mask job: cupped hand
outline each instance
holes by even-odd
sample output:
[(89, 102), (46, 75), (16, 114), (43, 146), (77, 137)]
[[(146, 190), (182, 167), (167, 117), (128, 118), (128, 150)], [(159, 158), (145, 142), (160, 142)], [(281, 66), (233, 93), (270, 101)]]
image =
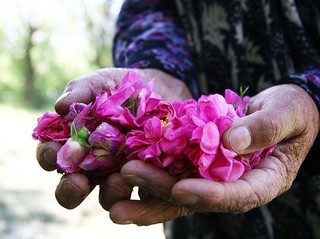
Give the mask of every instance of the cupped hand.
[[(131, 161), (124, 165), (120, 174), (116, 174), (110, 177), (101, 191), (100, 202), (105, 209), (110, 211), (110, 217), (115, 223), (124, 224), (132, 223), (140, 225), (147, 225), (166, 221), (196, 212), (230, 212), (234, 213), (245, 212), (251, 209), (264, 205), (288, 190), (291, 186), (297, 174), (300, 167), (319, 132), (319, 113), (311, 97), (299, 86), (288, 84), (271, 87), (252, 98), (248, 108), (248, 115), (235, 121), (223, 136), (223, 142), (227, 148), (231, 148), (239, 154), (245, 154), (274, 145), (277, 145), (272, 155), (262, 161), (252, 170), (246, 173), (238, 180), (231, 182), (217, 182), (204, 179), (185, 179), (178, 181), (163, 170), (139, 161)], [(138, 186), (140, 190), (141, 200), (130, 200), (131, 191), (133, 186)]]
[[(101, 69), (92, 74), (70, 81), (57, 101), (55, 105), (56, 112), (61, 115), (66, 115), (69, 110), (69, 106), (74, 102), (88, 103), (92, 102), (99, 93), (108, 89), (109, 87), (119, 83), (129, 69), (114, 68), (104, 68), (106, 69)], [(155, 81), (154, 90), (167, 101), (184, 100), (192, 97), (190, 92), (184, 83), (174, 77), (156, 69), (130, 69), (139, 74), (146, 82), (154, 79)], [(79, 173), (75, 173), (69, 175), (63, 176), (57, 187), (55, 195), (59, 203), (65, 208), (72, 209), (80, 205), (90, 192), (93, 189), (87, 177)], [(37, 159), (41, 167), (48, 171), (56, 170), (56, 157), (57, 153), (61, 147), (60, 143), (52, 142), (46, 142), (44, 143), (40, 143), (37, 148)]]

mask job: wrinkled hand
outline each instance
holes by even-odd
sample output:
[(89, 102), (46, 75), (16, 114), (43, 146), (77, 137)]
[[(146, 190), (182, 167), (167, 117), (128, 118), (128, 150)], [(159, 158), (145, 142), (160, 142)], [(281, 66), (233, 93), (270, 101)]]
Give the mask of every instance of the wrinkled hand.
[[(166, 171), (139, 161), (131, 161), (124, 165), (120, 174), (114, 174), (109, 178), (100, 195), (100, 202), (105, 209), (110, 211), (110, 217), (116, 223), (124, 224), (133, 223), (140, 225), (148, 225), (169, 220), (196, 212), (244, 212), (267, 203), (289, 189), (298, 172), (301, 165), (319, 132), (319, 113), (313, 101), (307, 93), (300, 87), (288, 84), (276, 86), (268, 89), (253, 97), (248, 108), (248, 116), (239, 119), (223, 134), (223, 141), (226, 146), (233, 149), (240, 154), (248, 153), (277, 144), (276, 148), (271, 156), (263, 160), (252, 170), (243, 175), (240, 179), (233, 182), (216, 182), (203, 179), (185, 179), (177, 182), (175, 178), (169, 175)], [(139, 186), (141, 200), (130, 200), (131, 191), (133, 186)]]
[[(74, 102), (89, 103), (93, 101), (97, 95), (103, 91), (107, 90), (110, 85), (119, 84), (121, 80), (128, 71), (128, 69), (112, 68), (104, 68), (90, 75), (73, 80), (69, 82), (60, 98), (57, 101), (55, 105), (56, 112), (62, 115), (66, 115), (69, 110), (69, 106)], [(56, 197), (59, 203), (65, 208), (72, 209), (78, 206), (88, 195), (93, 188), (91, 186), (87, 177), (78, 173), (63, 176), (57, 187), (56, 192)], [(135, 71), (146, 81), (150, 81), (151, 79), (155, 79), (155, 83), (154, 90), (163, 97), (166, 101), (184, 100), (192, 97), (190, 92), (184, 83), (173, 77), (159, 70), (153, 69), (136, 69)], [(42, 168), (48, 171), (56, 170), (56, 157), (57, 153), (61, 147), (60, 143), (52, 142), (47, 142), (45, 143), (40, 143), (37, 148), (37, 159)]]

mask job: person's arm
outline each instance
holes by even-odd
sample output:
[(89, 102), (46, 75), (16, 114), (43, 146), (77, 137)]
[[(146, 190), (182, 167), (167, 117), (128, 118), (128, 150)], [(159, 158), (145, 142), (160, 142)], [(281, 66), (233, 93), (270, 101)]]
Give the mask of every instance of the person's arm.
[(199, 96), (196, 80), (196, 71), (186, 37), (178, 19), (174, 3), (166, 0), (162, 1), (148, 1), (126, 0), (123, 5), (117, 20), (116, 27), (116, 31), (113, 43), (113, 59), (115, 67), (132, 68), (154, 68), (165, 72), (183, 81), (189, 88), (195, 97)]

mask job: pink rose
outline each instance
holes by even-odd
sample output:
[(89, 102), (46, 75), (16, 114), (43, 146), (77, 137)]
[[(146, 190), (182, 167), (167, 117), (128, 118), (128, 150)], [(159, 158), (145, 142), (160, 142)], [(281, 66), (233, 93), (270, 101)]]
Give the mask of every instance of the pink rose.
[(197, 114), (192, 116), (193, 123), (196, 127), (193, 131), (189, 146), (186, 150), (188, 157), (194, 164), (197, 169), (199, 174), (204, 178), (222, 181), (231, 181), (240, 177), (244, 171), (244, 164), (236, 158), (237, 154), (230, 150), (225, 148), (221, 141), (222, 135), (235, 119), (239, 117), (231, 104), (228, 104), (224, 98), (220, 95), (216, 94), (214, 95), (202, 96), (198, 101), (198, 110)]
[(103, 122), (97, 128), (89, 137), (88, 141), (91, 147), (90, 152), (86, 158), (80, 163), (79, 167), (85, 170), (108, 169), (112, 172), (116, 169), (123, 165), (123, 153), (125, 137), (117, 128), (107, 123)]
[(93, 184), (102, 184), (111, 173), (119, 171), (128, 160), (138, 159), (168, 170), (170, 174), (179, 178), (192, 177), (199, 177), (220, 181), (232, 181), (238, 179), (244, 173), (250, 170), (273, 151), (275, 146), (246, 155), (238, 155), (233, 151), (225, 148), (222, 142), (222, 135), (237, 118), (245, 116), (249, 97), (242, 97), (230, 90), (226, 90), (224, 97), (218, 94), (204, 95), (196, 101), (192, 99), (181, 102), (166, 102), (153, 91), (153, 80), (146, 84), (135, 72), (129, 71), (119, 85), (115, 85), (99, 95), (90, 104), (74, 103), (70, 106), (69, 114), (63, 117), (57, 114), (48, 112), (38, 119), (38, 125), (34, 130), (32, 136), (42, 142), (53, 140), (64, 144), (57, 154), (57, 167), (59, 172), (68, 173), (80, 172), (85, 174)]
[(128, 133), (126, 142), (127, 148), (129, 154), (127, 159), (139, 159), (143, 161), (151, 163), (156, 166), (163, 167), (160, 157), (161, 153), (160, 145), (159, 144), (161, 140), (161, 136), (163, 131), (162, 124), (160, 119), (154, 116), (150, 119), (146, 121), (145, 125), (142, 130), (133, 130)]
[(123, 127), (129, 128), (137, 126), (136, 118), (137, 114), (141, 114), (144, 110), (140, 108), (145, 105), (145, 101), (152, 95), (154, 95), (153, 90), (153, 82), (145, 83), (135, 72), (129, 71), (124, 77), (120, 85), (116, 87), (109, 92), (104, 93), (97, 97), (92, 107), (94, 117), (118, 124)]
[(67, 119), (71, 121), (75, 119), (85, 108), (87, 108), (88, 105), (87, 104), (74, 102), (74, 103), (71, 104), (69, 108), (69, 113), (64, 117)]
[(70, 136), (70, 121), (65, 119), (61, 116), (56, 113), (48, 112), (46, 112), (42, 117), (38, 118), (38, 124), (34, 130), (33, 131), (32, 137), (42, 142), (54, 141), (63, 143), (67, 141)]
[[(142, 128), (134, 130), (128, 133), (126, 144), (129, 155), (128, 154), (128, 159), (138, 159), (152, 164), (158, 167), (166, 168), (171, 175), (178, 175), (181, 177), (186, 177), (194, 172), (194, 168), (191, 162), (189, 161), (184, 153), (185, 148), (188, 146), (188, 134), (189, 126), (182, 124), (187, 122), (183, 117), (179, 118), (174, 109), (173, 105), (166, 102), (162, 101), (155, 103), (155, 105), (146, 111), (148, 116), (153, 116), (150, 118), (146, 117)], [(183, 107), (191, 109), (191, 104), (188, 100), (187, 103), (175, 103), (175, 107), (180, 109), (179, 113), (186, 112), (182, 110)], [(157, 102), (152, 100), (150, 101)]]
[(57, 166), (58, 170), (59, 170), (66, 173), (70, 173), (79, 172), (79, 167), (80, 163), (84, 160), (87, 155), (89, 151), (89, 148), (70, 138), (66, 143), (66, 144), (61, 147), (57, 154)]
[(189, 146), (185, 151), (189, 158), (194, 164), (197, 169), (199, 174), (204, 178), (220, 181), (233, 181), (238, 179), (244, 173), (252, 169), (262, 159), (270, 155), (274, 147), (272, 147), (258, 151), (248, 155), (237, 155), (235, 152), (224, 147), (221, 138), (226, 129), (230, 127), (233, 121), (238, 118), (245, 116), (245, 112), (249, 97), (242, 98), (234, 92), (226, 89), (225, 98), (217, 94), (213, 95), (202, 96), (198, 101), (198, 112), (192, 116), (193, 123), (196, 127), (193, 131)]

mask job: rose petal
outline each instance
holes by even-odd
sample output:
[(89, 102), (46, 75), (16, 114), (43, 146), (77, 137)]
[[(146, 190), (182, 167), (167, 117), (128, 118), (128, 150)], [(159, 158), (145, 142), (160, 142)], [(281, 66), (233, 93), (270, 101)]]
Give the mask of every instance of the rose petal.
[(208, 154), (215, 155), (220, 144), (220, 133), (218, 127), (213, 122), (209, 122), (204, 126), (202, 135), (200, 143), (200, 147), (203, 152)]

